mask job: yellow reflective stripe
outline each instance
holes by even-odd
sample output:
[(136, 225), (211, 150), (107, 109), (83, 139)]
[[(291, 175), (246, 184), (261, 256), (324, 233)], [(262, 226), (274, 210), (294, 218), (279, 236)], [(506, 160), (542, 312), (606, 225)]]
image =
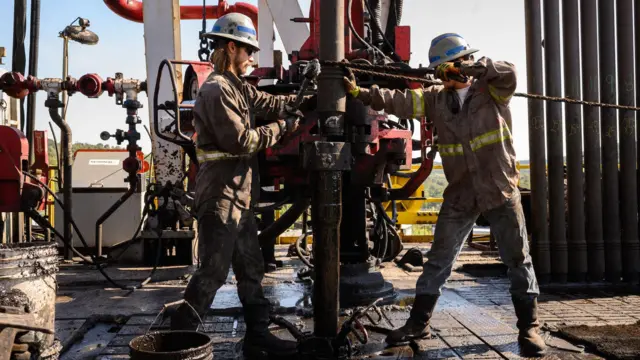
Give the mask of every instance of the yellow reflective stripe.
[(257, 150), (259, 140), (259, 136), (256, 130), (252, 129), (250, 129), (249, 128), (247, 137), (248, 139), (248, 143), (247, 148), (249, 153), (253, 153)]
[(438, 150), (441, 156), (450, 156), (463, 155), (463, 149), (462, 144), (438, 144)]
[(412, 95), (413, 103), (413, 117), (416, 118), (423, 117), (424, 115), (424, 105), (423, 94), (422, 90), (416, 89), (410, 91)]
[(497, 90), (494, 86), (490, 85), (488, 87), (490, 95), (494, 98), (497, 102), (504, 103), (508, 102), (511, 97), (512, 96), (502, 96), (498, 95)]
[(208, 151), (197, 149), (196, 152), (198, 161), (201, 163), (209, 161), (216, 161), (228, 159), (233, 158), (238, 158), (250, 156), (245, 154), (241, 155), (236, 155), (224, 152), (218, 151)]
[(511, 138), (511, 134), (507, 128), (500, 128), (500, 129), (488, 132), (477, 137), (470, 141), (471, 148), (474, 152), (483, 147), (489, 145), (501, 142)]

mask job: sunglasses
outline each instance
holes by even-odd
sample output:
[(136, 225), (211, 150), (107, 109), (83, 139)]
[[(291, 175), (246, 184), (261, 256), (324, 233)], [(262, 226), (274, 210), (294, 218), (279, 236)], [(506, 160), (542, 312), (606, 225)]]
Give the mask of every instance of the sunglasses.
[(245, 50), (248, 56), (252, 56), (255, 52), (255, 49), (248, 47), (244, 47)]

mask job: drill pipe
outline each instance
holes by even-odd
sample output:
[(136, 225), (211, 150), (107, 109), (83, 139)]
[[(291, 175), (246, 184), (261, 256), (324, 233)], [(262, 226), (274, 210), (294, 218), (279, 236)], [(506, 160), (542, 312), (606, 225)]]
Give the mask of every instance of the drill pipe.
[[(334, 163), (320, 170), (315, 178), (315, 188), (312, 199), (312, 207), (314, 223), (314, 264), (316, 271), (316, 281), (314, 285), (314, 332), (317, 337), (333, 338), (337, 335), (338, 325), (340, 262), (340, 225), (342, 214), (342, 174)], [(341, 141), (344, 133), (344, 115), (346, 107), (346, 96), (342, 82), (342, 69), (330, 67), (322, 70), (318, 80), (318, 93), (319, 133), (323, 141), (329, 140), (333, 142), (329, 148)], [(344, 0), (326, 0), (320, 11), (320, 60), (341, 61), (344, 57)]]
[[(587, 253), (585, 227), (584, 188), (584, 181), (582, 167), (582, 132), (581, 105), (565, 103), (565, 125), (567, 149), (567, 171), (569, 212), (568, 221), (568, 234), (569, 280), (573, 281), (582, 282), (586, 280), (587, 268)], [(579, 13), (578, 0), (563, 0), (562, 6), (563, 24), (564, 54), (580, 54), (579, 31)], [(576, 56), (568, 56), (564, 55), (564, 79), (565, 96), (574, 99), (581, 99), (580, 58)]]
[[(551, 270), (553, 279), (559, 283), (566, 282), (568, 267), (567, 247), (565, 229), (564, 174), (562, 115), (562, 107), (560, 103), (551, 102), (546, 104), (547, 139), (548, 161), (550, 228), (551, 248)], [(560, 8), (558, 0), (546, 0), (543, 7), (544, 15), (544, 36), (545, 76), (546, 94), (555, 97), (562, 97), (560, 53), (561, 55), (560, 36), (560, 23), (559, 14)]]
[[(530, 165), (532, 208), (532, 256), (537, 278), (541, 284), (549, 282), (551, 267), (550, 261), (549, 236), (547, 222), (547, 206), (546, 197), (547, 191), (544, 114), (544, 104), (542, 100), (528, 99)], [(541, 0), (525, 0), (525, 20), (526, 42), (527, 75), (528, 93), (543, 93), (542, 42)]]
[[(600, 141), (600, 113), (596, 107), (584, 107), (584, 136), (586, 187), (585, 205), (587, 218), (586, 225), (586, 235), (588, 259), (588, 279), (595, 282), (604, 280), (605, 266), (603, 228), (602, 193)], [(597, 34), (597, 26), (582, 26), (582, 58), (583, 98), (587, 101), (599, 101), (598, 51)], [(597, 24), (597, 0), (581, 0), (581, 24)]]
[[(620, 199), (621, 203), (622, 247), (622, 267), (624, 281), (635, 282), (639, 279), (640, 245), (638, 238), (638, 206), (637, 191), (636, 146), (635, 111), (620, 110), (618, 119), (620, 143), (620, 187), (624, 195)], [(633, 0), (617, 0), (616, 5), (618, 72), (618, 98), (621, 105), (635, 106), (634, 60)]]
[[(603, 229), (605, 245), (605, 253), (606, 259), (605, 266), (606, 280), (613, 282), (619, 282), (621, 274), (620, 225), (618, 167), (618, 155), (617, 132), (616, 113), (615, 109), (601, 108), (600, 112), (601, 116), (602, 163), (603, 191)], [(615, 68), (615, 41), (614, 2), (607, 0), (599, 0), (598, 7), (599, 22), (600, 66), (600, 86), (601, 92), (600, 101), (604, 103), (616, 102)]]

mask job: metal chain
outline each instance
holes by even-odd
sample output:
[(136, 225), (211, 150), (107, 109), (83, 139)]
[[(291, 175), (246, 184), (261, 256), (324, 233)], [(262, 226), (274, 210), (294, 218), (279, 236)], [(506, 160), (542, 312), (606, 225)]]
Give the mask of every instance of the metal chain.
[[(415, 77), (404, 75), (411, 72), (415, 73), (419, 70), (425, 73), (432, 72), (431, 69), (405, 69), (397, 67), (385, 65), (377, 65), (357, 63), (352, 63), (332, 61), (321, 61), (321, 64), (331, 66), (339, 66), (350, 70), (355, 73), (360, 73), (373, 76), (387, 78), (395, 80), (415, 82), (423, 83), (428, 86), (435, 85), (442, 85), (441, 81), (434, 80), (421, 77)], [(514, 93), (513, 96), (545, 101), (560, 102), (578, 105), (582, 105), (623, 110), (640, 111), (640, 107), (604, 103), (574, 99), (541, 95), (537, 94), (521, 93)]]

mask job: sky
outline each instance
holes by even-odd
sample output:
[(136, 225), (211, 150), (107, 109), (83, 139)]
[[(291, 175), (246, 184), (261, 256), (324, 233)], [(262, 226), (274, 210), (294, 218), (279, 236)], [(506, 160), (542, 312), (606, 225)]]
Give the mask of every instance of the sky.
[[(115, 76), (115, 72), (122, 72), (125, 78), (146, 79), (144, 39), (143, 24), (129, 21), (111, 12), (101, 0), (42, 0), (41, 5), (41, 14), (38, 77), (62, 77), (62, 55), (63, 41), (57, 34), (78, 17), (88, 18), (91, 23), (90, 29), (100, 37), (99, 43), (92, 46), (69, 42), (69, 74), (77, 79), (87, 73), (97, 73), (104, 79)], [(454, 7), (443, 6), (442, 0), (405, 0), (401, 25), (411, 25), (411, 67), (428, 66), (428, 50), (431, 39), (442, 33), (454, 32), (464, 36), (471, 46), (480, 50), (475, 57), (487, 56), (495, 60), (505, 60), (514, 64), (518, 72), (517, 92), (527, 92), (526, 71), (524, 2), (520, 0), (457, 0)], [(104, 143), (116, 145), (115, 140), (102, 141), (98, 135), (105, 130), (114, 133), (116, 129), (127, 129), (125, 109), (115, 104), (115, 98), (103, 94), (99, 99), (90, 99), (79, 93), (70, 97), (67, 118), (72, 130), (73, 142)], [(518, 160), (528, 159), (528, 127), (527, 100), (523, 98), (513, 98), (511, 105), (513, 120), (513, 133), (516, 152)], [(9, 70), (11, 65), (13, 22), (13, 0), (0, 0), (2, 10), (0, 14), (0, 45), (6, 48), (7, 56), (0, 67)], [(196, 60), (199, 47), (198, 33), (201, 28), (201, 20), (182, 20), (181, 24), (182, 58)], [(49, 131), (50, 118), (44, 104), (44, 94), (37, 93), (36, 129)], [(150, 128), (148, 104), (146, 94), (142, 93), (138, 99), (145, 105), (139, 112), (142, 122)], [(140, 125), (139, 130), (142, 134), (141, 146), (146, 154), (150, 149), (150, 140)], [(310, 0), (299, 0), (303, 13), (308, 16)], [(180, 5), (202, 5), (201, 0), (181, 0)], [(276, 29), (276, 50), (284, 50)], [(29, 21), (30, 1), (27, 1), (27, 25)], [(26, 42), (28, 58), (29, 31), (27, 31)], [(257, 5), (257, 0), (243, 0), (245, 2)], [(207, 0), (208, 5), (218, 4), (216, 0)], [(208, 27), (213, 26), (213, 20), (207, 20)], [(229, 0), (230, 5), (237, 2)]]

